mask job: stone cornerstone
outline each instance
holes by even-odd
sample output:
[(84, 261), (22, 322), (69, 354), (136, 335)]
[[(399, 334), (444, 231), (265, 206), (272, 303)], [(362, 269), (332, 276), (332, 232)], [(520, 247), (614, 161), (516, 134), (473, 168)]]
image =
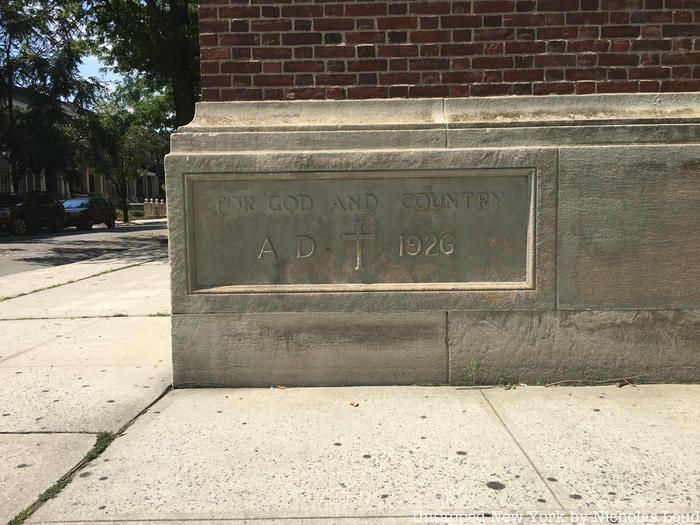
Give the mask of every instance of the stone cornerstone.
[(172, 136), (172, 152), (166, 159), (172, 277), (174, 386), (360, 385), (365, 384), (548, 382), (569, 379), (595, 380), (642, 375), (642, 381), (699, 381), (700, 371), (700, 93), (318, 101), (208, 102), (199, 104), (194, 121)]

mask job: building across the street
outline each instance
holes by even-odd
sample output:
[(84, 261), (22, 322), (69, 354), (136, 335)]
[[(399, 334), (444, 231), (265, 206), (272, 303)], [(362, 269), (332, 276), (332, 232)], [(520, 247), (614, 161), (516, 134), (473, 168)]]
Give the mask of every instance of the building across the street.
[[(17, 188), (13, 187), (9, 164), (4, 158), (0, 157), (0, 193), (9, 192), (49, 191), (58, 199), (65, 199), (77, 194), (99, 193), (112, 198), (116, 198), (113, 184), (105, 174), (91, 166), (78, 166), (79, 177), (70, 181), (66, 180), (59, 174), (51, 177), (44, 173), (33, 173), (21, 179)], [(133, 181), (130, 187), (129, 197), (132, 202), (142, 202), (147, 198), (164, 198), (164, 175), (161, 169), (160, 173), (148, 172), (138, 179)], [(25, 111), (30, 103), (30, 98), (20, 90), (13, 97), (15, 111)], [(69, 114), (72, 110), (71, 104), (62, 103), (63, 110)]]

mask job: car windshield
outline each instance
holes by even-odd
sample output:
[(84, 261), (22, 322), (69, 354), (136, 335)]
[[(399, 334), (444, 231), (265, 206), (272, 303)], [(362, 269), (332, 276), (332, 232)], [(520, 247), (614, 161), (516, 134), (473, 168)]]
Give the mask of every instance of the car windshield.
[(3, 208), (17, 206), (23, 201), (24, 195), (14, 194), (0, 194), (0, 208)]
[(68, 199), (63, 204), (65, 209), (69, 209), (88, 208), (90, 201), (89, 199)]

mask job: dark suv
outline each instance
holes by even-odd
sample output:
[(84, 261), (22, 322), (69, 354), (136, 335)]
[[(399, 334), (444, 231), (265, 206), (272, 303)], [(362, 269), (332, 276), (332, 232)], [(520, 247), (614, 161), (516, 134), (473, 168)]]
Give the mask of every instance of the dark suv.
[(64, 208), (60, 202), (53, 198), (51, 194), (44, 192), (30, 192), (25, 194), (5, 193), (0, 193), (0, 229), (9, 229), (13, 235), (24, 235), (37, 228), (46, 227), (57, 233), (64, 228), (65, 220)]
[(104, 223), (109, 228), (114, 228), (116, 219), (116, 214), (114, 206), (107, 198), (99, 196), (88, 196), (84, 197), (75, 197), (64, 202), (63, 206), (65, 210), (66, 218), (66, 224), (69, 226), (75, 226), (80, 229), (91, 229), (94, 224)]

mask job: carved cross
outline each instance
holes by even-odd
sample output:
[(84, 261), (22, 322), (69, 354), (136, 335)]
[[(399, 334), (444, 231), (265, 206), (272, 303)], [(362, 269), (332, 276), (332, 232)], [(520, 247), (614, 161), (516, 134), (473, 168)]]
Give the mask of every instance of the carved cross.
[(355, 232), (351, 233), (344, 233), (343, 236), (344, 240), (349, 241), (356, 241), (356, 264), (354, 268), (355, 271), (363, 270), (363, 248), (362, 241), (369, 240), (373, 241), (376, 240), (376, 235), (374, 232), (370, 233), (365, 233), (362, 231), (364, 222), (358, 218), (355, 222)]

